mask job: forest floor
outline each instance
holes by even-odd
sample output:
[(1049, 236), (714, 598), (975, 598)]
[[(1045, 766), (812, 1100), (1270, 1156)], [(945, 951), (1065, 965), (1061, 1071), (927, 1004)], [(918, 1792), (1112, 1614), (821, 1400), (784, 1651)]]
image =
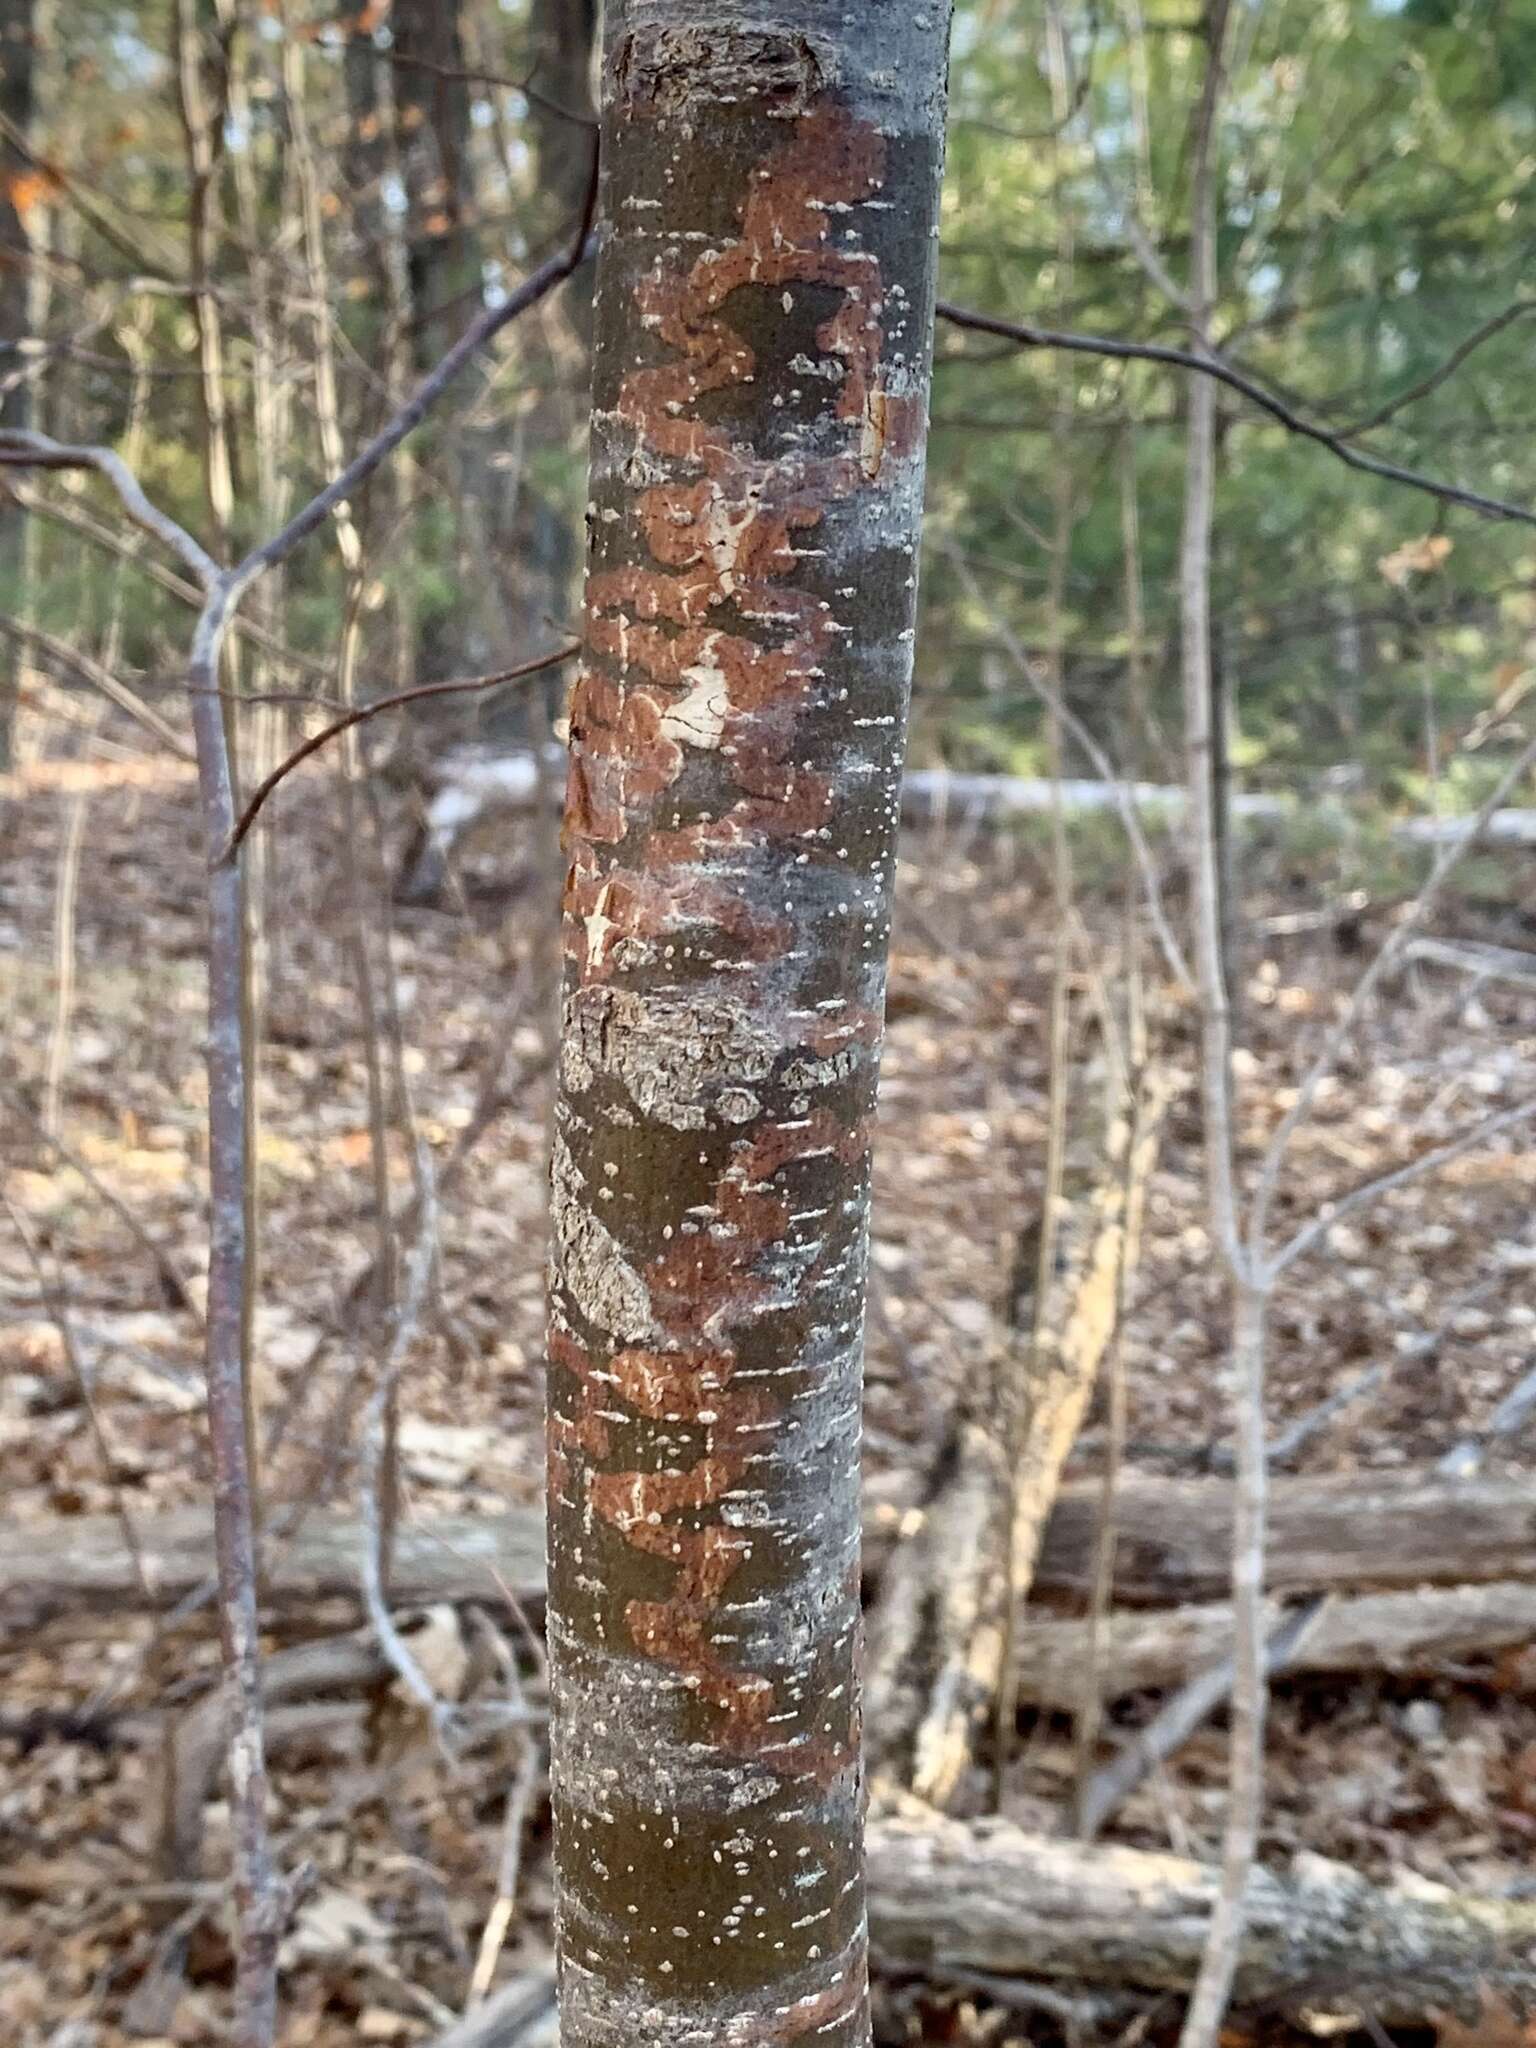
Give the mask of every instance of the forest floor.
[[(0, 800), (0, 1542), (107, 1512), (135, 1527), (208, 1498), (197, 1323), (144, 1249), (147, 1236), (197, 1289), (205, 1271), (201, 939), (192, 785), (125, 765), (116, 776), (39, 776)], [(1027, 843), (929, 837), (904, 862), (878, 1150), (867, 1455), (874, 1494), (929, 1465), (948, 1405), (993, 1338), (1019, 1241), (1039, 1209), (1047, 1115), (1046, 1030), (1052, 955), (1049, 885)], [(218, 2041), (231, 1961), (216, 1889), (163, 1861), (160, 1729), (206, 1694), (218, 1658), (204, 1614), (161, 1634), (131, 1601), (0, 1631), (0, 2033), (19, 2048)], [(401, 1513), (491, 1515), (539, 1500), (545, 1140), (552, 1052), (536, 957), (547, 951), (548, 905), (507, 846), (466, 868), (467, 902), (393, 912), (402, 1061), (417, 1137), (436, 1163), (441, 1264), (404, 1379)], [(325, 783), (285, 801), (268, 875), (267, 1036), (259, 1080), (263, 1242), (256, 1400), (269, 1433), (264, 1494), (278, 1530), (292, 1502), (356, 1504), (347, 1426), (378, 1358), (377, 1326), (349, 1290), (378, 1248), (365, 1047), (349, 943), (352, 899)], [(284, 1862), (313, 1872), (285, 1952), (286, 2048), (432, 2040), (465, 2005), (502, 1857), (506, 1788), (526, 1733), (501, 1729), (468, 1754), (445, 1759), (421, 1716), (388, 1686), (290, 1729), (276, 1759), (273, 1817)], [(1268, 1422), (1277, 1434), (1371, 1365), (1386, 1368), (1377, 1388), (1312, 1437), (1295, 1470), (1318, 1475), (1425, 1467), (1477, 1432), (1536, 1361), (1536, 1146), (1516, 1127), (1341, 1224), (1286, 1278), (1276, 1302)], [(1536, 1826), (1536, 1677), (1503, 1664), (1408, 1679), (1295, 1677), (1276, 1685), (1264, 1854), (1277, 1865), (1308, 1850), (1369, 1872), (1509, 1896), (1527, 1888)], [(1282, 1226), (1536, 1090), (1536, 986), (1480, 984), (1428, 967), (1390, 981), (1295, 1146), (1277, 1217)], [(1132, 1470), (1185, 1476), (1212, 1470), (1227, 1440), (1222, 1288), (1203, 1222), (1192, 1010), (1156, 994), (1157, 1054), (1181, 1080), (1155, 1176), (1125, 1347)], [(1246, 966), (1239, 1136), (1250, 1156), (1274, 1128), (1319, 1030), (1361, 968), (1360, 933), (1322, 928), (1255, 937)], [(1119, 1813), (1115, 1838), (1210, 1859), (1220, 1841), (1225, 1731), (1213, 1724)], [(1003, 2011), (972, 1987), (882, 1985), (882, 2040), (1060, 2043), (1052, 2019)], [(441, 1690), (467, 1697), (502, 1682), (481, 1638), (488, 1627), (516, 1646), (536, 1706), (536, 1654), (507, 1611), (472, 1624), (451, 1610), (427, 1616), (415, 1639)], [(1070, 1726), (1044, 1715), (1026, 1726), (1003, 1790), (1005, 1812), (1055, 1831), (1075, 1764)], [(537, 1792), (520, 1818), (522, 1868), (496, 1981), (543, 1966), (549, 1946), (548, 1820)], [(73, 830), (79, 847), (70, 1028), (58, 1039), (60, 876)], [(273, 1648), (356, 1628), (356, 1614), (337, 1602), (284, 1618)], [(1275, 872), (1254, 924), (1319, 903), (1316, 877)], [(1520, 942), (1463, 897), (1439, 908), (1429, 929)], [(214, 1789), (203, 1814), (202, 1871), (223, 1869), (228, 1817)], [(387, 1169), (398, 1212), (412, 1197), (414, 1159), (396, 1126)], [(1104, 1424), (1095, 1410), (1072, 1458), (1073, 1477), (1097, 1472)], [(1092, 974), (1080, 977), (1078, 1051), (1092, 1079)], [(1238, 2014), (1232, 2044), (1305, 2039)], [(1108, 947), (1120, 916), (1109, 890), (1083, 916)], [(89, 1179), (44, 1141), (51, 1070), (61, 1137)], [(1532, 1472), (1536, 1447), (1515, 1444), (1485, 1469)], [(1167, 2009), (1148, 2008), (1136, 2040), (1171, 2040)], [(501, 1106), (468, 1150), (489, 1072)]]

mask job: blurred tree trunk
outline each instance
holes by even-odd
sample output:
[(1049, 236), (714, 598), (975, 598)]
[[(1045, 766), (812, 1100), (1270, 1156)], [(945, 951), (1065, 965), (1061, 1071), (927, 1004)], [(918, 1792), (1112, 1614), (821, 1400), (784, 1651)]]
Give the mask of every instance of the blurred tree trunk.
[(428, 369), (437, 361), (479, 306), (482, 254), (474, 213), (470, 156), (471, 98), (466, 71), (460, 0), (396, 0), (390, 16), (393, 36), (395, 109), (407, 209), (408, 264), (413, 315), (413, 346), (418, 367)]
[(868, 1180), (911, 657), (929, 375), (947, 9), (831, 12), (815, 0), (774, 0), (743, 27), (701, 0), (619, 0), (609, 9), (603, 83), (607, 234), (597, 287), (586, 665), (572, 698), (563, 1041), (554, 1158), (549, 1454), (553, 1767), (564, 2048), (745, 2041), (841, 2048), (868, 2041), (857, 1687), (860, 1387)]
[[(579, 468), (581, 439), (586, 433), (591, 330), (591, 273), (579, 272), (526, 337), (531, 391), (519, 418), (516, 462), (508, 463), (505, 436), (484, 450), (476, 500), (482, 517), (487, 565), (498, 595), (507, 660), (546, 640), (552, 621), (567, 622), (575, 605), (580, 567), (579, 499), (567, 481)], [(539, 247), (571, 233), (585, 206), (595, 145), (592, 70), (598, 11), (596, 0), (531, 0), (523, 64), (531, 89), (527, 121), (532, 158), (530, 222)], [(484, 716), (484, 729), (494, 740), (542, 746), (550, 739), (563, 687), (556, 677), (547, 686), (513, 694)], [(560, 870), (551, 835), (550, 860), (538, 862), (553, 893)]]
[[(598, 0), (531, 0), (529, 23), (530, 86), (541, 96), (530, 100), (528, 118), (538, 170), (538, 187), (550, 200), (557, 226), (577, 214), (583, 202), (588, 174), (589, 138), (581, 123), (593, 116), (591, 71), (598, 16)], [(589, 305), (589, 294), (565, 294), (564, 304)]]
[[(466, 0), (396, 0), (389, 14), (395, 155), (404, 194), (404, 262), (408, 333), (404, 352), (414, 371), (430, 370), (479, 309), (485, 288), (472, 150), (472, 101), (465, 42)], [(421, 439), (414, 453), (421, 472), (437, 472), (429, 497), (442, 509), (424, 523), (417, 622), (418, 679), (436, 681), (489, 666), (490, 647), (478, 608), (464, 597), (476, 580), (468, 533), (484, 490), (483, 457), (473, 425), (462, 418), (452, 431), (442, 425)], [(442, 718), (428, 714), (416, 723), (430, 748), (463, 731), (465, 711), (453, 706)]]
[(362, 302), (359, 328), (364, 341), (376, 346), (387, 331), (395, 295), (390, 257), (392, 238), (385, 202), (385, 190), (393, 159), (388, 122), (392, 102), (384, 88), (383, 63), (374, 41), (374, 31), (367, 14), (349, 25), (343, 63), (347, 108), (347, 126), (341, 161), (353, 231), (358, 247), (358, 289)]
[[(1233, 1043), (1240, 1042), (1243, 1034), (1244, 942), (1239, 855), (1234, 820), (1236, 785), (1234, 751), (1239, 729), (1238, 678), (1236, 656), (1239, 635), (1237, 618), (1228, 613), (1216, 620), (1210, 646), (1211, 730), (1210, 764), (1221, 930), (1221, 957)], [(1217, 485), (1226, 468), (1229, 417), (1216, 406), (1215, 473)]]
[[(27, 165), (20, 152), (0, 135), (0, 344), (12, 344), (27, 333), (30, 290), (30, 251), (24, 220)], [(24, 134), (30, 131), (34, 109), (34, 0), (0, 0), (0, 111), (11, 126)], [(25, 516), (7, 493), (0, 493), (0, 606), (12, 613), (21, 611), (20, 594), (25, 562)], [(23, 656), (19, 642), (0, 646), (0, 774), (11, 766), (16, 703)], [(0, 427), (23, 430), (31, 425), (30, 387), (24, 377), (5, 390), (4, 381), (22, 367), (10, 350), (0, 355)]]
[(1237, 635), (1233, 620), (1217, 620), (1211, 646), (1211, 747), (1212, 807), (1215, 826), (1220, 907), (1222, 963), (1234, 1044), (1243, 1037), (1244, 943), (1239, 854), (1235, 828), (1235, 779), (1234, 746), (1238, 732), (1238, 686), (1235, 655)]

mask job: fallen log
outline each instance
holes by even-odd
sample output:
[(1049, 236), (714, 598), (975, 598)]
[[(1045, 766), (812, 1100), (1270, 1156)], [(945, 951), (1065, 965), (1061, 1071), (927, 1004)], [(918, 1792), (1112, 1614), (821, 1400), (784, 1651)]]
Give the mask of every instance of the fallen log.
[[(1095, 1848), (1027, 1833), (1005, 1822), (959, 1823), (927, 1815), (874, 1822), (869, 1829), (870, 1925), (876, 1968), (986, 1985), (1003, 1998), (1014, 1982), (1062, 1981), (1103, 1989), (1179, 1994), (1192, 1983), (1219, 1874), (1182, 1858), (1119, 1848)], [(1450, 2012), (1472, 2021), (1505, 2007), (1518, 2014), (1536, 2003), (1536, 1906), (1423, 1889), (1376, 1887), (1342, 1866), (1308, 1856), (1286, 1875), (1261, 1870), (1254, 1882), (1236, 1989), (1238, 2006), (1271, 2005), (1345, 2014), (1368, 2013), (1379, 2022), (1407, 2025)], [(498, 2048), (525, 2041), (551, 2008), (554, 1976), (535, 1973), (514, 1983), (435, 2043), (433, 2048)]]
[[(959, 1823), (927, 1814), (874, 1822), (869, 1831), (871, 1936), (878, 1963), (935, 1975), (972, 1972), (1171, 1992), (1187, 1991), (1198, 1968), (1219, 1872), (1171, 1855), (1083, 1845), (1027, 1833), (1006, 1822)], [(1367, 2012), (1381, 2023), (1411, 2023), (1445, 2011), (1470, 2021), (1504, 2005), (1521, 2015), (1536, 2007), (1536, 1904), (1467, 1896), (1424, 1886), (1383, 1889), (1320, 1857), (1304, 1857), (1287, 1874), (1259, 1870), (1251, 1887), (1235, 1993), (1238, 2005), (1303, 2005), (1314, 2011)]]
[[(1128, 805), (1144, 816), (1177, 825), (1186, 811), (1187, 791), (1180, 786), (1126, 780), (1021, 778), (1000, 774), (911, 768), (902, 783), (902, 817), (907, 824), (976, 826), (1050, 815), (1058, 801), (1069, 816), (1122, 812)], [(488, 816), (525, 815), (562, 788), (567, 755), (563, 746), (551, 744), (542, 763), (532, 752), (455, 752), (433, 765), (424, 839), (417, 855), (440, 880), (443, 864), (463, 836)], [(1394, 836), (1408, 843), (1443, 845), (1470, 836), (1473, 819), (1464, 815), (1399, 819), (1392, 826)], [(1485, 821), (1481, 836), (1488, 844), (1525, 845), (1536, 843), (1536, 810), (1503, 807)], [(1259, 823), (1279, 822), (1295, 812), (1295, 804), (1271, 793), (1243, 791), (1233, 797), (1234, 816)]]
[(940, 1809), (950, 1804), (964, 1781), (980, 1726), (1000, 1704), (1010, 1726), (1016, 1698), (1016, 1633), (1009, 1625), (1031, 1590), (1046, 1525), (1060, 1492), (1060, 1476), (1082, 1424), (1138, 1256), (1142, 1213), (1171, 1089), (1155, 1075), (1132, 1110), (1116, 1114), (1102, 1146), (1101, 1178), (1073, 1201), (1062, 1200), (1050, 1250), (1054, 1279), (1035, 1310), (1032, 1336), (1015, 1330), (997, 1344), (963, 1400), (920, 1531), (889, 1559), (870, 1618), (866, 1695), (870, 1782), (878, 1798), (900, 1785)]
[[(1536, 1584), (1505, 1581), (1334, 1599), (1299, 1642), (1286, 1665), (1288, 1672), (1422, 1674), (1536, 1641)], [(1106, 1701), (1182, 1683), (1189, 1674), (1219, 1664), (1232, 1653), (1231, 1606), (1219, 1603), (1165, 1611), (1121, 1611), (1106, 1618), (1099, 1635), (1100, 1693)], [(1081, 1703), (1089, 1646), (1089, 1624), (1073, 1620), (1031, 1619), (1022, 1626), (1019, 1639), (1021, 1698), (1034, 1705), (1071, 1712)]]
[[(459, 1516), (423, 1518), (400, 1528), (390, 1588), (397, 1607), (415, 1607), (474, 1598), (494, 1600), (505, 1586), (521, 1598), (542, 1599), (544, 1587), (544, 1530), (542, 1509), (525, 1507), (494, 1518)], [(144, 1598), (115, 1517), (91, 1515), (34, 1526), (0, 1525), (0, 1616), (31, 1607), (52, 1614), (72, 1607), (141, 1606)], [(358, 1602), (365, 1531), (358, 1520), (314, 1513), (290, 1537), (270, 1543), (263, 1594), (276, 1609), (335, 1598)], [(135, 1529), (147, 1582), (160, 1609), (174, 1606), (208, 1585), (212, 1566), (211, 1514), (194, 1507), (137, 1519)]]
[[(1536, 1509), (1528, 1478), (1456, 1480), (1440, 1474), (1354, 1474), (1315, 1479), (1284, 1479), (1274, 1482), (1265, 1583), (1274, 1592), (1386, 1590), (1536, 1578)], [(1138, 1477), (1123, 1484), (1116, 1495), (1116, 1602), (1122, 1605), (1165, 1605), (1218, 1598), (1228, 1589), (1232, 1487), (1216, 1481), (1171, 1482)], [(1035, 1581), (1041, 1591), (1085, 1595), (1090, 1591), (1098, 1488), (1077, 1485), (1064, 1489), (1049, 1524)]]
[[(1366, 1474), (1275, 1482), (1266, 1582), (1275, 1593), (1536, 1582), (1536, 1511), (1529, 1479)], [(1120, 1606), (1166, 1607), (1218, 1599), (1227, 1586), (1231, 1487), (1222, 1481), (1172, 1481), (1145, 1477), (1125, 1481), (1117, 1495), (1116, 1601)], [(498, 1517), (425, 1517), (401, 1526), (392, 1582), (397, 1606), (499, 1596), (502, 1587), (535, 1601), (544, 1593), (543, 1512), (523, 1506)], [(140, 1606), (143, 1598), (115, 1516), (62, 1518), (47, 1524), (0, 1524), (0, 1614), (28, 1603), (53, 1611), (73, 1605)], [(329, 1597), (356, 1598), (364, 1532), (355, 1520), (314, 1513), (288, 1541), (273, 1543), (266, 1582), (269, 1599), (279, 1607)], [(211, 1517), (199, 1508), (140, 1518), (136, 1526), (147, 1576), (161, 1606), (173, 1605), (206, 1583), (211, 1569)], [(1063, 1487), (1047, 1525), (1034, 1583), (1036, 1595), (1083, 1596), (1091, 1589), (1100, 1489), (1096, 1481)], [(887, 1496), (866, 1517), (870, 1562), (876, 1569), (895, 1532), (920, 1518)]]

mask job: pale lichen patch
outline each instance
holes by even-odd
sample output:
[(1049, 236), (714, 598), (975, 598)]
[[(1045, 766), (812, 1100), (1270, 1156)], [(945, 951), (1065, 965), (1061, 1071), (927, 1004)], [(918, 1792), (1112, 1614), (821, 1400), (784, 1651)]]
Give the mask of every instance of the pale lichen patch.
[(720, 746), (732, 708), (729, 681), (718, 660), (717, 646), (719, 635), (709, 635), (699, 661), (681, 672), (689, 687), (685, 695), (673, 701), (662, 714), (659, 731), (665, 739), (709, 751)]
[(768, 1079), (778, 1054), (776, 1038), (738, 1002), (640, 993), (599, 984), (574, 990), (567, 999), (562, 1040), (562, 1082), (570, 1094), (583, 1095), (600, 1076), (617, 1080), (641, 1114), (679, 1130), (703, 1130), (712, 1114), (734, 1124), (755, 1112), (742, 1108), (750, 1085)]
[(578, 1310), (592, 1327), (630, 1344), (643, 1344), (655, 1335), (655, 1320), (647, 1284), (627, 1259), (619, 1243), (595, 1215), (565, 1140), (557, 1138), (553, 1148), (551, 1188), (551, 1222), (563, 1283)]

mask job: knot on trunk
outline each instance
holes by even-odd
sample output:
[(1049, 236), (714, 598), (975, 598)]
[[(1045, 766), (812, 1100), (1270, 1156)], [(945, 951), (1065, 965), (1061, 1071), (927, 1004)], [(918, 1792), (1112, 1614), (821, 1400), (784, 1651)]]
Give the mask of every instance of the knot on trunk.
[(640, 27), (623, 38), (613, 65), (618, 105), (625, 114), (685, 118), (695, 109), (705, 113), (723, 104), (746, 102), (782, 118), (799, 118), (816, 102), (829, 80), (830, 64), (805, 35), (725, 25), (717, 27)]

